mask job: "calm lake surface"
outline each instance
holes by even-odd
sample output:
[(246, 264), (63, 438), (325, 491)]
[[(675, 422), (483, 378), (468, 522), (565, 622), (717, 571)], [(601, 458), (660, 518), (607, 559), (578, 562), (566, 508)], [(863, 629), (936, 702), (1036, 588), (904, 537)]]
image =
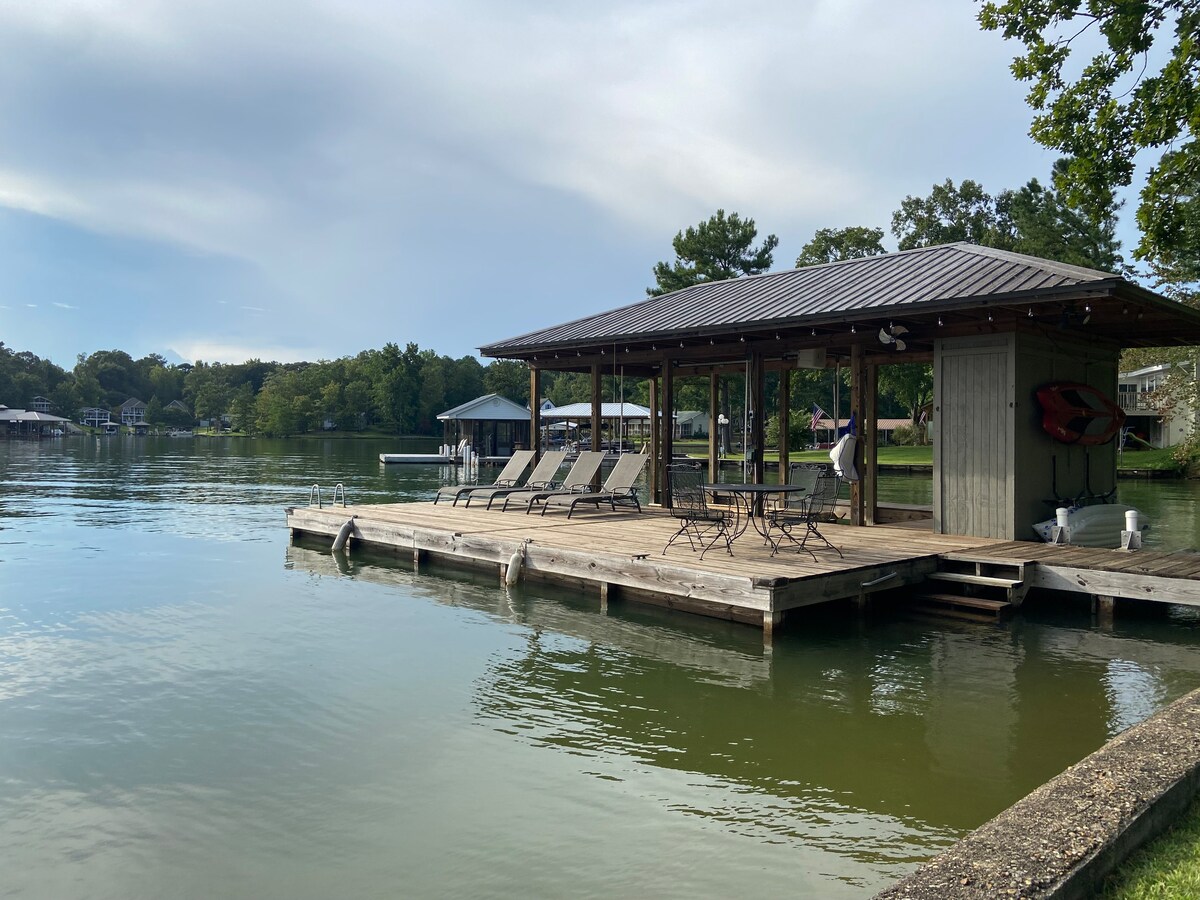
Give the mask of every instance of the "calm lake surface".
[[(898, 614), (812, 614), (765, 650), (758, 630), (618, 603), (603, 617), (593, 599), (543, 588), (503, 591), (493, 579), (413, 574), (394, 559), (357, 553), (340, 562), (322, 549), (288, 545), (282, 507), (307, 502), (310, 484), (344, 482), (351, 502), (426, 499), (445, 476), (437, 467), (379, 466), (376, 455), (397, 442), (78, 438), (0, 446), (0, 895), (25, 898), (287, 897), (865, 897), (902, 875), (1117, 733), (1200, 683), (1196, 617), (1188, 611), (1118, 617), (1112, 632), (1094, 626), (1084, 607), (1038, 606), (1000, 627), (925, 621)], [(1194, 483), (1125, 482), (1121, 495), (1154, 517), (1150, 540), (1161, 546), (1197, 546)], [(882, 495), (915, 503), (928, 479), (888, 478)]]

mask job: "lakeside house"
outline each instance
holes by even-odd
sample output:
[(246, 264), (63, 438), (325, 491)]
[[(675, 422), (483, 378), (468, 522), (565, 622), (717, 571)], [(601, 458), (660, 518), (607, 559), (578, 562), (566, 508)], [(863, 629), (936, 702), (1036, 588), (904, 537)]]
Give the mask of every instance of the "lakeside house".
[(135, 398), (130, 398), (121, 404), (118, 411), (121, 424), (131, 426), (144, 422), (147, 405), (139, 399)]
[(111, 421), (111, 413), (108, 409), (97, 407), (88, 407), (80, 410), (79, 424), (91, 427), (102, 427)]
[(1181, 375), (1195, 381), (1197, 373), (1194, 366), (1184, 366), (1177, 364), (1159, 364), (1120, 374), (1118, 384), (1118, 402), (1127, 417), (1126, 429), (1140, 441), (1157, 448), (1171, 447), (1182, 442), (1194, 432), (1200, 420), (1200, 413), (1189, 404), (1183, 403), (1169, 410), (1160, 410), (1155, 402), (1155, 393), (1171, 375)]
[(50, 400), (42, 396), (37, 396), (31, 399), (30, 408), (33, 412), (45, 413), (50, 413), (52, 404)]
[(63, 433), (63, 425), (70, 420), (42, 411), (11, 408), (0, 404), (0, 433), (7, 437), (37, 437)]

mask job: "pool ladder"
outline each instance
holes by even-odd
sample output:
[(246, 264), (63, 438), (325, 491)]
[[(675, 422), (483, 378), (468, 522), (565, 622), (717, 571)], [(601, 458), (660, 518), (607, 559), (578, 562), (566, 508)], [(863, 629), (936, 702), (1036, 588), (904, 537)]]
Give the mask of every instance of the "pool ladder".
[[(341, 507), (346, 508), (346, 500), (344, 484), (340, 482), (333, 487), (333, 496), (331, 502), (331, 507), (336, 507), (338, 503), (339, 492), (341, 499)], [(314, 483), (310, 490), (309, 506), (316, 505), (319, 509), (323, 507), (321, 492), (321, 488), (319, 484)]]

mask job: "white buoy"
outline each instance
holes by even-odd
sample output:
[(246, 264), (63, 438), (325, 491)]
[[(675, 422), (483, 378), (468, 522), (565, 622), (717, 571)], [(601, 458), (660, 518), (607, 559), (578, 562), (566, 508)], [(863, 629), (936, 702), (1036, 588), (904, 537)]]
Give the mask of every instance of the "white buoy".
[(517, 549), (511, 556), (508, 564), (505, 576), (505, 582), (507, 586), (512, 586), (516, 584), (519, 579), (523, 558), (523, 549)]
[(350, 517), (341, 527), (334, 541), (331, 550), (336, 551), (343, 550), (354, 529), (354, 519)]

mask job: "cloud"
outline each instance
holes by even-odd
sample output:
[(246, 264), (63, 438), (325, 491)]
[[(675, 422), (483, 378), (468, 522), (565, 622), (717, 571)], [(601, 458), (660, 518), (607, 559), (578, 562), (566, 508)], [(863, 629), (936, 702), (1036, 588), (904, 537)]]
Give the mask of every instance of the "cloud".
[[(654, 261), (669, 256), (671, 235), (723, 206), (783, 238), (775, 263), (785, 267), (819, 226), (884, 225), (902, 198), (949, 177), (975, 177), (995, 191), (1047, 173), (1051, 160), (1025, 138), (1029, 114), (1006, 68), (1012, 50), (974, 24), (975, 7), (957, 0), (818, 0), (808, 3), (750, 0), (731, 16), (727, 2), (493, 3), (476, 0), (314, 0), (310, 2), (215, 0), (201, 5), (127, 0), (117, 16), (107, 4), (48, 0), (7, 6), (0, 24), (0, 82), (6, 85), (0, 128), (0, 205), (62, 222), (107, 241), (146, 244), (146, 262), (114, 274), (71, 254), (86, 291), (88, 310), (99, 317), (74, 338), (110, 345), (131, 339), (201, 349), (185, 358), (220, 358), (212, 352), (335, 355), (397, 339), (452, 353), (565, 317), (638, 299)], [(258, 348), (258, 316), (195, 323), (196, 303), (214, 301), (253, 313), (275, 311), (271, 348)], [(154, 264), (154, 246), (195, 266)], [(44, 264), (49, 271), (64, 254), (49, 247)], [(138, 322), (136, 335), (117, 327), (121, 319)]]
[(267, 343), (239, 342), (224, 343), (201, 338), (180, 338), (168, 343), (167, 351), (183, 360), (191, 362), (200, 360), (233, 364), (253, 359), (281, 362), (314, 361), (329, 355), (312, 346), (283, 346)]
[(76, 310), (80, 307), (73, 305), (69, 304), (60, 302), (53, 302), (52, 305), (58, 308), (69, 310)]

